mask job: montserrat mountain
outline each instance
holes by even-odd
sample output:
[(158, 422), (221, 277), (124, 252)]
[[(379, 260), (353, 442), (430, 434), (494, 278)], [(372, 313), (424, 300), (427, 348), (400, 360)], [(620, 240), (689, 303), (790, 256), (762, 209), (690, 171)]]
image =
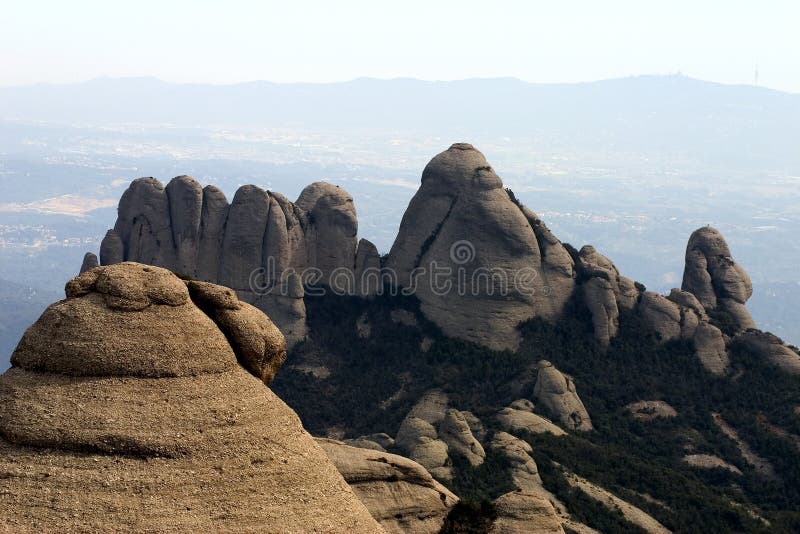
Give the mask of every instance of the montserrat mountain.
[(186, 283), (165, 269), (129, 262), (91, 269), (66, 284), (66, 299), (51, 305), (27, 331), (12, 356), (12, 368), (0, 377), (0, 468), (3, 490), (0, 494), (0, 529), (9, 532), (212, 532), (381, 532), (380, 528), (323, 451), (303, 428), (296, 414), (267, 387), (285, 358), (285, 339), (264, 313), (240, 301), (229, 288), (198, 282)]
[[(521, 340), (518, 324), (537, 317), (555, 323), (567, 312), (571, 299), (579, 299), (590, 312), (596, 342), (606, 348), (618, 333), (621, 312), (631, 312), (642, 318), (664, 342), (678, 339), (691, 341), (703, 366), (714, 374), (724, 374), (728, 366), (727, 346), (735, 339), (745, 342), (789, 372), (800, 372), (800, 358), (777, 337), (758, 332), (745, 306), (753, 287), (745, 270), (734, 261), (722, 235), (710, 226), (693, 232), (688, 244), (683, 284), (665, 296), (650, 291), (621, 274), (612, 262), (589, 244), (577, 250), (560, 242), (533, 211), (519, 203), (477, 148), (459, 142), (433, 158), (423, 170), (421, 184), (406, 210), (390, 253), (382, 259), (373, 243), (357, 237), (358, 223), (352, 197), (341, 188), (320, 181), (305, 188), (295, 202), (253, 186), (241, 186), (229, 204), (222, 191), (211, 185), (203, 187), (187, 175), (175, 178), (165, 187), (152, 177), (134, 180), (120, 201), (117, 223), (101, 242), (100, 264), (134, 261), (161, 266), (191, 278), (222, 284), (235, 290), (239, 298), (266, 312), (283, 332), (290, 347), (308, 335), (304, 290), (309, 284), (336, 287), (339, 292), (366, 297), (382, 291), (405, 292), (418, 298), (422, 314), (449, 336), (496, 350), (517, 350)], [(724, 317), (730, 327), (722, 332), (718, 318)], [(94, 260), (87, 256), (84, 268), (91, 268)]]

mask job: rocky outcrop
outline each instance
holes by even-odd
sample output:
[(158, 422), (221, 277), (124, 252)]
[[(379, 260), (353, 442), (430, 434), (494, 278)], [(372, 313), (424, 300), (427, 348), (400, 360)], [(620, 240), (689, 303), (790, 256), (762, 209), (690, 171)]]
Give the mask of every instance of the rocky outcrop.
[(432, 390), (425, 393), (410, 411), (401, 424), (394, 443), (405, 455), (422, 465), (438, 478), (449, 479), (453, 476), (451, 455), (456, 454), (463, 456), (473, 467), (482, 464), (486, 456), (483, 446), (473, 433), (473, 427), (484, 433), (480, 422), (473, 414), (448, 408), (448, 397), (440, 390)]
[(681, 310), (679, 306), (665, 297), (653, 292), (647, 291), (642, 294), (641, 301), (638, 308), (640, 315), (655, 331), (658, 335), (661, 341), (668, 341), (680, 338), (682, 329), (681, 318)]
[(448, 409), (442, 422), (439, 428), (439, 436), (448, 446), (451, 453), (455, 452), (466, 458), (470, 465), (477, 466), (482, 464), (486, 455), (483, 447), (479, 441), (473, 436), (471, 429), (464, 415), (456, 409)]
[(677, 417), (678, 413), (671, 405), (663, 401), (652, 400), (650, 401), (639, 401), (624, 406), (632, 415), (636, 419), (642, 421), (651, 421), (660, 418), (672, 418)]
[(83, 273), (92, 269), (99, 266), (98, 259), (96, 255), (88, 251), (84, 256), (84, 257), (79, 273)]
[[(349, 293), (354, 293), (353, 285), (348, 286), (355, 267), (358, 223), (354, 203), (351, 195), (341, 188), (325, 182), (315, 182), (304, 189), (294, 205), (306, 214), (305, 240), (308, 265), (320, 270), (322, 283)], [(342, 268), (348, 269), (344, 278), (334, 277), (335, 271)]]
[[(420, 187), (404, 214), (399, 233), (388, 258), (387, 267), (393, 272), (400, 287), (415, 287), (422, 313), (441, 328), (446, 335), (471, 341), (495, 349), (516, 349), (520, 341), (517, 325), (526, 319), (537, 317), (553, 320), (559, 317), (574, 285), (572, 259), (559, 251), (562, 246), (543, 228), (539, 228), (540, 240), (526, 215), (503, 188), (501, 181), (480, 152), (467, 143), (457, 143), (432, 159), (423, 172)], [(415, 268), (418, 276), (411, 278)]]
[[(377, 252), (369, 242), (363, 241), (363, 251), (356, 266), (356, 244), (357, 222), (352, 197), (340, 188), (321, 182), (308, 186), (294, 205), (281, 195), (248, 185), (239, 188), (230, 204), (218, 188), (211, 186), (203, 187), (190, 177), (178, 176), (165, 187), (154, 178), (141, 178), (133, 181), (121, 199), (115, 228), (108, 232), (101, 245), (100, 263), (107, 265), (128, 261), (135, 261), (163, 267), (191, 278), (221, 284), (236, 290), (242, 300), (267, 313), (283, 332), (290, 346), (307, 336), (302, 274), (307, 267), (318, 269), (308, 283), (330, 285), (337, 268), (346, 270), (340, 281), (346, 293), (360, 294), (352, 277), (356, 267), (362, 270), (380, 263)], [(377, 291), (377, 281), (366, 289), (373, 294)]]
[(511, 433), (529, 432), (534, 434), (549, 433), (558, 436), (567, 434), (566, 432), (548, 419), (532, 412), (534, 405), (527, 400), (520, 401), (515, 401), (511, 406), (504, 408), (497, 413), (496, 419), (501, 428)]
[(449, 511), (459, 501), (455, 495), (439, 483), (419, 464), (401, 456), (370, 450), (351, 447), (337, 441), (317, 438), (318, 442), (356, 494), (373, 516), (388, 533), (434, 533), (439, 532)]
[(425, 467), (429, 472), (438, 478), (446, 480), (452, 478), (452, 464), (449, 454), (448, 444), (439, 437), (439, 433), (437, 429), (445, 419), (448, 400), (446, 395), (438, 390), (431, 390), (424, 395), (412, 409), (402, 422), (396, 436), (396, 446), (409, 458)]
[(548, 361), (543, 360), (538, 363), (538, 376), (534, 391), (535, 396), (545, 409), (565, 427), (572, 430), (587, 431), (592, 430), (592, 424), (588, 413), (578, 395), (573, 379), (569, 376), (562, 373)]
[(270, 319), (259, 310), (239, 300), (234, 291), (228, 288), (206, 282), (188, 281), (187, 285), (192, 301), (211, 318), (225, 335), (241, 365), (269, 386), (286, 357), (286, 346), (284, 337)]
[(504, 494), (494, 501), (497, 518), (494, 522), (489, 532), (493, 534), (564, 534), (562, 523), (550, 501), (543, 495), (521, 491), (515, 491)]
[(754, 353), (790, 374), (800, 375), (800, 355), (791, 348), (784, 344), (782, 340), (773, 334), (757, 331), (749, 331), (735, 338)]
[(510, 464), (511, 481), (516, 489), (528, 492), (536, 492), (542, 489), (542, 481), (538, 471), (538, 466), (530, 455), (532, 451), (530, 444), (506, 432), (500, 431), (495, 433), (490, 443), (490, 448), (495, 452), (504, 456)]
[(682, 289), (695, 295), (700, 303), (707, 309), (720, 309), (730, 314), (740, 330), (755, 328), (755, 324), (745, 306), (753, 291), (750, 279), (745, 270), (733, 260), (727, 244), (720, 232), (709, 225), (693, 232), (687, 245)]
[(616, 336), (619, 325), (619, 309), (632, 310), (638, 301), (640, 291), (632, 280), (621, 275), (615, 265), (607, 258), (601, 254), (592, 245), (584, 245), (578, 253), (578, 269), (582, 282), (582, 289), (584, 301), (591, 314), (595, 336), (599, 344), (603, 347), (608, 347), (610, 340)]
[[(253, 317), (237, 318), (227, 335), (193, 302), (186, 284), (165, 269), (133, 263), (123, 263), (89, 270), (66, 285), (67, 299), (51, 305), (25, 334), (13, 356), (13, 367), (0, 377), (0, 470), (3, 474), (3, 490), (0, 494), (0, 524), (9, 531), (185, 531), (249, 532), (266, 529), (278, 532), (324, 531), (373, 533), (381, 530), (320, 447), (303, 429), (297, 416), (262, 383), (263, 372), (251, 365), (248, 372), (237, 363), (237, 353), (252, 348), (254, 338), (281, 335), (273, 330), (265, 332)], [(276, 338), (254, 346), (265, 348), (256, 364), (281, 360), (283, 343)], [(217, 306), (229, 311), (234, 302), (232, 294), (217, 296)], [(243, 332), (255, 324), (255, 332)]]
[(641, 295), (637, 309), (639, 314), (656, 333), (663, 342), (678, 339), (693, 340), (696, 355), (705, 368), (710, 372), (717, 375), (723, 375), (728, 368), (729, 362), (724, 335), (716, 326), (712, 325), (704, 307), (693, 294), (673, 287), (668, 297), (647, 291)]

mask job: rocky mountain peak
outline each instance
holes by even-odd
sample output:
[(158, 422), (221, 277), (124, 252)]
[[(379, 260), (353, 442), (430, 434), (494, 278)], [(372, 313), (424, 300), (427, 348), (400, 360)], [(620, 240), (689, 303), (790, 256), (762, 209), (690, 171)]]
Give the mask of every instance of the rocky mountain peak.
[(255, 530), (298, 531), (381, 532), (379, 527), (322, 450), (302, 428), (299, 418), (265, 385), (286, 356), (283, 336), (261, 312), (238, 301), (231, 290), (210, 284), (188, 285), (166, 269), (129, 262), (90, 269), (67, 284), (67, 298), (50, 306), (24, 336), (13, 356), (13, 367), (0, 377), (0, 460), (4, 491), (0, 493), (0, 524), (9, 531), (27, 531), (33, 523), (43, 531), (205, 531), (250, 532)]
[(753, 293), (752, 284), (747, 272), (733, 260), (730, 250), (723, 236), (717, 229), (707, 226), (693, 232), (687, 245), (682, 289), (693, 294), (707, 310), (720, 309), (730, 314), (740, 330), (755, 328), (755, 323), (744, 305)]

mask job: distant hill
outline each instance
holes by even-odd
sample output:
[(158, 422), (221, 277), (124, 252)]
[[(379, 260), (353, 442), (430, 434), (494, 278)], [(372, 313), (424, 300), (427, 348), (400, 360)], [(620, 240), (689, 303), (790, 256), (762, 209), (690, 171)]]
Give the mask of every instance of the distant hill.
[(734, 162), (779, 165), (800, 165), (800, 153), (792, 149), (800, 131), (800, 96), (759, 87), (724, 85), (678, 76), (642, 76), (574, 84), (535, 84), (509, 78), (479, 79), (439, 82), (404, 79), (383, 80), (362, 78), (347, 82), (318, 84), (281, 84), (262, 81), (230, 85), (172, 84), (152, 78), (98, 79), (71, 85), (46, 84), (0, 88), (0, 118), (88, 124), (107, 123), (169, 123), (178, 125), (281, 126), (423, 130), (431, 134), (452, 135), (461, 132), (512, 137), (546, 130), (552, 142), (624, 150), (688, 151), (696, 156), (732, 158)]

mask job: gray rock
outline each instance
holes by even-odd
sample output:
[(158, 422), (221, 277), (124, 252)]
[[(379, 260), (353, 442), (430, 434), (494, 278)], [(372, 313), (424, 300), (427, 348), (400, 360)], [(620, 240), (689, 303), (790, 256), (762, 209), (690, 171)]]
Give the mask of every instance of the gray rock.
[(781, 339), (772, 334), (755, 330), (751, 330), (740, 335), (736, 338), (750, 349), (761, 357), (769, 361), (786, 372), (795, 375), (800, 375), (800, 355), (789, 347), (785, 345)]
[(81, 274), (94, 268), (99, 266), (98, 258), (94, 253), (88, 252), (84, 255), (84, 258), (79, 272)]
[(308, 224), (305, 234), (305, 240), (309, 266), (314, 266), (322, 272), (321, 284), (330, 286), (347, 293), (354, 293), (353, 288), (342, 282), (353, 276), (357, 243), (357, 234), (358, 224), (355, 207), (351, 195), (341, 188), (325, 182), (315, 182), (304, 189), (295, 204), (301, 210), (306, 213)]
[(200, 228), (196, 273), (197, 278), (206, 281), (217, 282), (219, 274), (220, 259), (229, 207), (228, 202), (223, 192), (214, 186), (208, 185), (203, 190), (203, 200), (201, 213)]
[[(446, 335), (475, 342), (493, 349), (516, 349), (521, 339), (516, 327), (521, 322), (534, 316), (554, 320), (563, 312), (564, 294), (552, 294), (543, 286), (542, 253), (537, 238), (522, 209), (513, 202), (483, 155), (469, 144), (458, 142), (432, 159), (423, 172), (420, 187), (404, 214), (399, 233), (386, 263), (402, 288), (415, 287), (423, 314), (441, 328)], [(558, 288), (560, 278), (573, 278), (554, 267), (547, 270), (549, 286)], [(423, 267), (425, 272), (412, 281), (412, 270)], [(558, 264), (555, 251), (550, 260)]]
[(247, 185), (238, 189), (230, 206), (226, 224), (221, 256), (219, 283), (238, 291), (251, 291), (251, 274), (262, 265), (262, 252), (267, 221), (269, 214), (270, 199), (268, 193), (255, 186)]
[(168, 199), (171, 232), (175, 250), (175, 263), (172, 267), (174, 271), (190, 276), (196, 276), (199, 245), (200, 229), (203, 200), (203, 193), (201, 185), (189, 176), (179, 176), (171, 180), (165, 189)]
[(695, 347), (696, 354), (705, 368), (710, 372), (717, 375), (723, 375), (727, 369), (730, 361), (726, 349), (725, 339), (722, 332), (716, 327), (706, 321), (702, 321), (698, 325), (693, 338)]
[(119, 235), (115, 230), (109, 229), (101, 242), (100, 251), (100, 265), (111, 265), (123, 262), (125, 253), (123, 243)]
[(383, 282), (381, 276), (381, 260), (380, 255), (375, 245), (371, 242), (365, 239), (361, 239), (358, 244), (355, 261), (355, 293), (363, 297), (371, 297), (377, 294), (382, 290)]
[(681, 334), (681, 310), (679, 306), (661, 295), (650, 291), (647, 291), (642, 294), (638, 309), (640, 314), (645, 320), (657, 333), (662, 341), (667, 341), (680, 338)]
[(123, 194), (118, 207), (118, 217), (114, 229), (125, 246), (124, 259), (168, 268), (175, 267), (176, 254), (170, 221), (169, 201), (163, 184), (156, 179), (147, 177), (134, 180)]
[(539, 364), (539, 373), (534, 390), (534, 394), (544, 408), (558, 420), (564, 426), (570, 429), (584, 431), (589, 431), (593, 428), (589, 415), (577, 394), (575, 384), (571, 377), (562, 373), (546, 360), (541, 360)]
[(613, 285), (609, 280), (601, 277), (592, 277), (582, 284), (584, 300), (591, 314), (595, 338), (601, 347), (608, 347), (612, 338), (616, 336), (619, 326), (619, 313)]
[(706, 310), (720, 308), (730, 313), (736, 321), (741, 331), (756, 327), (744, 304), (752, 294), (752, 284), (746, 271), (733, 260), (727, 244), (719, 231), (707, 225), (693, 232), (687, 245), (682, 289), (695, 295)]

